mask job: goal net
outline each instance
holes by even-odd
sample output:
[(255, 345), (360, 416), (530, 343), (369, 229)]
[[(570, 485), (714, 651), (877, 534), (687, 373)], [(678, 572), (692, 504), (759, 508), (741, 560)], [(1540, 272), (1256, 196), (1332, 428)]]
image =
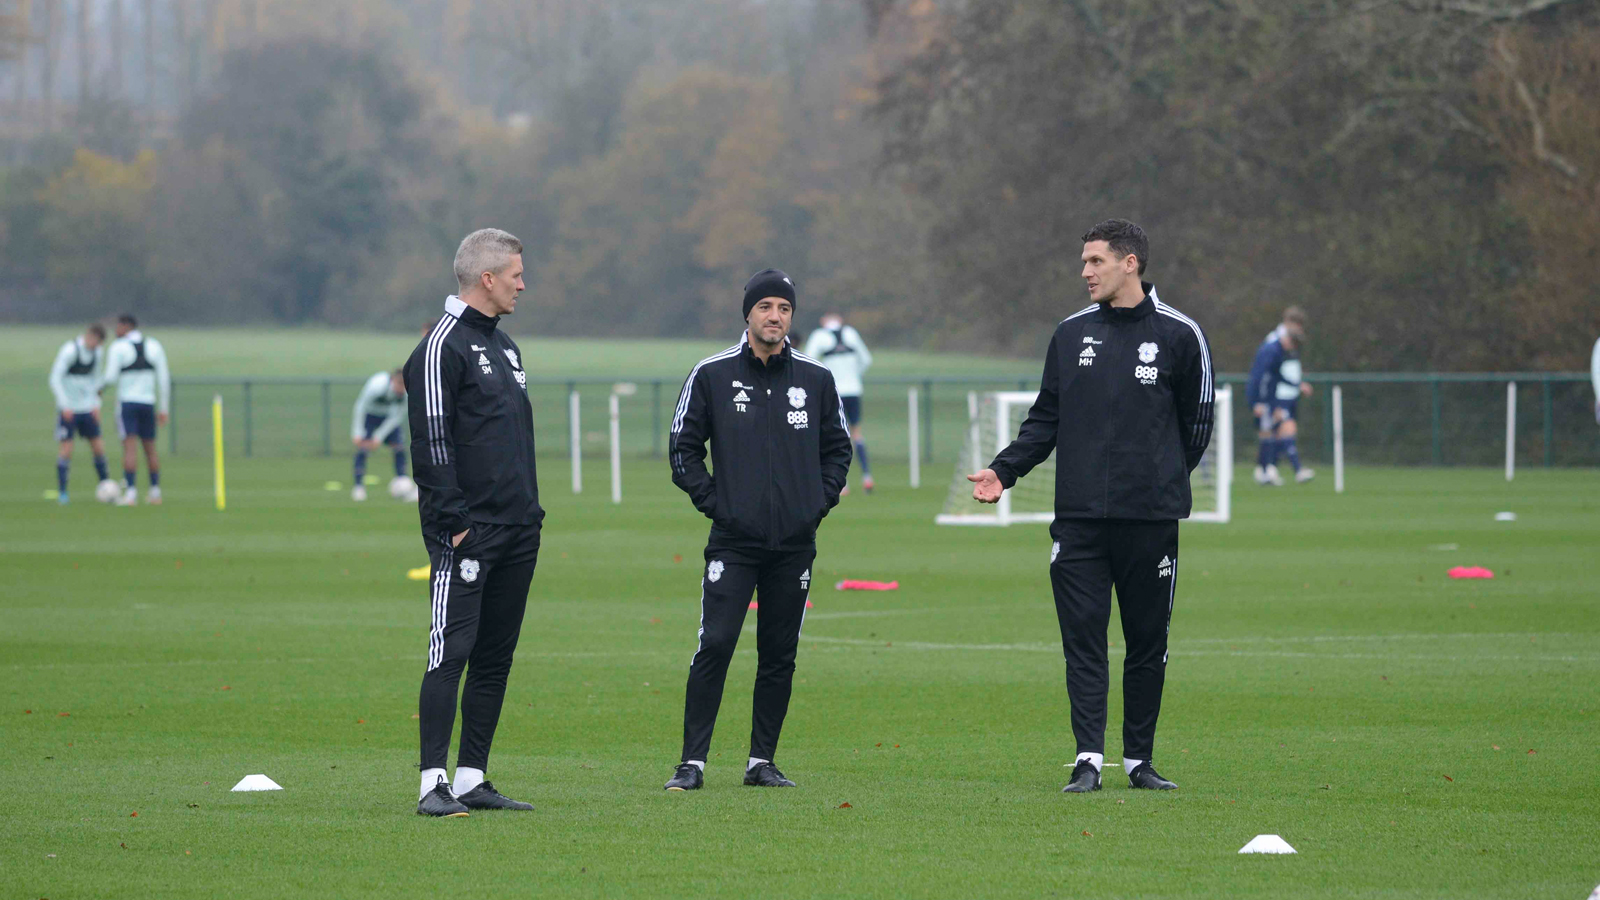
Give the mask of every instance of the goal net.
[[(1009, 525), (1015, 523), (1048, 523), (1054, 520), (1055, 453), (1003, 494), (997, 504), (980, 504), (972, 498), (972, 486), (965, 476), (988, 467), (990, 460), (1013, 440), (1038, 393), (1029, 391), (968, 393), (969, 421), (961, 453), (944, 507), (936, 522), (942, 525)], [(1230, 517), (1233, 447), (1231, 387), (1219, 386), (1215, 393), (1215, 419), (1212, 443), (1190, 478), (1194, 503), (1190, 521), (1227, 522)]]

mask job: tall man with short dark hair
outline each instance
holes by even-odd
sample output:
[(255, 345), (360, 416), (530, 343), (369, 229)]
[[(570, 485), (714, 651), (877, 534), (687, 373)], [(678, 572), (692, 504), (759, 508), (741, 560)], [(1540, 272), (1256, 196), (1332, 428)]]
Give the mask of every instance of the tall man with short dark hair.
[[(538, 499), (532, 415), (519, 348), (499, 326), (500, 318), (514, 312), (523, 284), (522, 242), (505, 231), (484, 228), (465, 237), (453, 263), (460, 293), (446, 298), (444, 313), (403, 368), (423, 539), (430, 557), (432, 614), (426, 667), (419, 700), (421, 790), (417, 813), (445, 817), (466, 816), (469, 810), (534, 809), (499, 793), (486, 778), (489, 752), (499, 718), (539, 549), (543, 512)], [(445, 770), (463, 669), (466, 675), (460, 701), (462, 725), (454, 784), (447, 780)]]
[(1167, 640), (1178, 568), (1178, 522), (1192, 510), (1189, 478), (1212, 437), (1214, 381), (1208, 345), (1198, 324), (1159, 299), (1154, 286), (1141, 280), (1150, 255), (1147, 236), (1135, 223), (1112, 218), (1083, 235), (1083, 274), (1093, 303), (1058, 324), (1045, 361), (1039, 394), (1016, 438), (985, 470), (972, 475), (975, 500), (990, 503), (1055, 451), (1057, 455), (1056, 502), (1050, 575), (1063, 643), (1077, 761), (1065, 793), (1100, 789), (1108, 686), (1107, 629), (1114, 586), (1125, 640), (1123, 766), (1133, 788), (1171, 789), (1177, 786), (1156, 773), (1152, 762), (1167, 659)]
[[(687, 678), (682, 759), (665, 789), (678, 792), (700, 788), (726, 675), (753, 593), (759, 593), (757, 632), (758, 663), (753, 702), (753, 723), (745, 786), (794, 787), (773, 762), (790, 697), (797, 649), (816, 552), (815, 537), (819, 523), (838, 502), (851, 460), (851, 441), (832, 373), (820, 362), (793, 350), (788, 339), (797, 294), (793, 280), (777, 269), (766, 269), (753, 276), (744, 287), (743, 310), (748, 328), (740, 343), (697, 364), (686, 379), (672, 422), (669, 452), (673, 482), (687, 493), (697, 509), (712, 521), (702, 578), (700, 641)], [(714, 475), (705, 465), (708, 440)]]
[(137, 320), (130, 312), (117, 317), (114, 329), (117, 336), (106, 355), (103, 385), (116, 384), (118, 393), (117, 421), (123, 444), (123, 465), (126, 488), (116, 503), (120, 506), (134, 506), (137, 502), (136, 475), (137, 447), (142, 447), (146, 459), (149, 488), (147, 503), (161, 505), (160, 464), (156, 444), (157, 426), (168, 422), (171, 392), (171, 379), (164, 348), (158, 340), (146, 336), (139, 328)]

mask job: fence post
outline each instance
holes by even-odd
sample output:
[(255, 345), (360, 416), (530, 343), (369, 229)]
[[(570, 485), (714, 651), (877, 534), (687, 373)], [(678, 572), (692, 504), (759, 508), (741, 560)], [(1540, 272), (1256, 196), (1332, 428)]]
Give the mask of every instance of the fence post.
[(1553, 408), (1552, 391), (1550, 378), (1547, 374), (1542, 382), (1543, 418), (1543, 464), (1545, 468), (1551, 468), (1553, 464)]
[(324, 380), (321, 385), (323, 456), (331, 456), (331, 382)]
[(933, 462), (933, 443), (932, 436), (933, 414), (933, 383), (931, 379), (925, 379), (923, 385), (923, 404), (924, 402), (922, 421), (923, 432), (922, 449), (924, 462)]
[[(1330, 460), (1334, 453), (1335, 444), (1334, 433), (1336, 418), (1333, 403), (1331, 399), (1327, 407), (1327, 432), (1325, 436), (1325, 447)], [(1331, 387), (1330, 394), (1341, 389), (1336, 385)]]
[(569, 382), (572, 388), (569, 398), (570, 453), (571, 459), (572, 493), (577, 494), (581, 493), (582, 487), (581, 464), (580, 398), (575, 383)]
[(252, 384), (247, 380), (242, 383), (243, 393), (243, 408), (244, 442), (245, 456), (249, 458), (252, 454), (252, 443), (253, 439), (252, 426)]
[(1330, 430), (1332, 445), (1332, 458), (1334, 469), (1335, 493), (1344, 493), (1344, 458), (1342, 390), (1340, 385), (1332, 385), (1331, 393), (1330, 416), (1332, 420)]
[(920, 472), (919, 421), (919, 397), (917, 388), (914, 386), (908, 389), (908, 426), (910, 481), (910, 487), (914, 489), (920, 487)]
[(1514, 476), (1516, 440), (1516, 419), (1517, 383), (1513, 381), (1507, 381), (1506, 413), (1505, 477), (1508, 482), (1513, 480)]
[(1440, 383), (1436, 376), (1430, 379), (1431, 395), (1431, 429), (1433, 466), (1443, 466), (1442, 454), (1441, 407), (1441, 396)]
[(662, 382), (658, 379), (652, 382), (652, 458), (660, 458), (662, 454), (661, 446), (663, 435), (661, 427), (660, 406)]

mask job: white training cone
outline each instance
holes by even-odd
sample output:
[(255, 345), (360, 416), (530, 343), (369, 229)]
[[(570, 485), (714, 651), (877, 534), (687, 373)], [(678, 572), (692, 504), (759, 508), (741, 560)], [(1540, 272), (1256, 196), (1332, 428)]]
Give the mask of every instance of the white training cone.
[(1294, 854), (1298, 852), (1278, 835), (1274, 834), (1265, 834), (1256, 836), (1237, 852), (1241, 854)]
[(1495, 521), (1506, 522), (1517, 521), (1517, 516), (1515, 512), (1507, 511), (1503, 511), (1501, 512), (1497, 512), (1494, 517)]
[(259, 791), (282, 790), (281, 786), (264, 774), (254, 774), (246, 776), (230, 790), (235, 792), (246, 791)]

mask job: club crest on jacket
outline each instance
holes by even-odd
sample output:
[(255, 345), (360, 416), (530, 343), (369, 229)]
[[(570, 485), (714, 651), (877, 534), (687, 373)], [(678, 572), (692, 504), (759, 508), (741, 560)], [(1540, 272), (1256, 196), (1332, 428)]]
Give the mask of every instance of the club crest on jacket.
[(788, 390), (788, 398), (791, 405), (798, 409), (804, 407), (807, 398), (807, 394), (804, 388), (792, 386)]
[(708, 564), (707, 571), (707, 580), (714, 583), (720, 579), (724, 570), (724, 563), (719, 560), (713, 560)]
[(469, 583), (475, 582), (478, 576), (480, 569), (480, 565), (479, 561), (472, 559), (463, 559), (460, 563), (460, 573), (463, 581)]

